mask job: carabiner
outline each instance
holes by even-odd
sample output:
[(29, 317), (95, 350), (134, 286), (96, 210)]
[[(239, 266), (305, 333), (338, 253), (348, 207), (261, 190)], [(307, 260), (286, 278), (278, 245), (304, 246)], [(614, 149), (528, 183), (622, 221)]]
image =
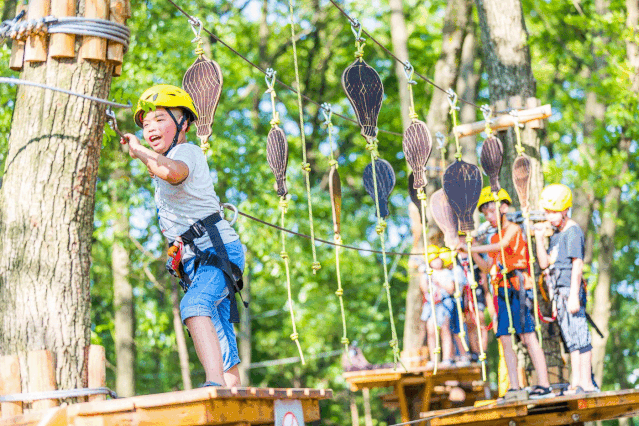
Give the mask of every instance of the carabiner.
[(448, 97), (448, 101), (451, 107), (451, 110), (455, 109), (456, 110), (460, 109), (457, 105), (458, 101), (458, 96), (456, 92), (451, 88), (449, 88), (446, 93), (447, 93)]
[(351, 27), (352, 31), (356, 38), (357, 43), (358, 42), (363, 42), (366, 40), (365, 39), (361, 37), (362, 32), (363, 28), (361, 24), (357, 19), (358, 18), (353, 18), (352, 22), (351, 23)]
[(332, 116), (332, 105), (329, 103), (322, 103), (321, 106), (322, 112), (325, 120), (323, 124), (326, 125), (330, 124)]
[[(191, 25), (192, 30), (194, 33), (196, 37), (192, 40), (192, 42), (196, 42), (200, 40), (201, 38), (202, 24), (199, 18), (194, 17), (193, 19), (189, 19), (189, 21)], [(197, 26), (197, 31), (196, 29)]]
[(417, 82), (413, 80), (414, 71), (414, 67), (412, 65), (408, 60), (404, 65), (404, 72), (407, 79), (407, 83), (413, 85), (417, 84)]
[(266, 83), (269, 89), (269, 90), (273, 90), (275, 82), (276, 76), (276, 72), (273, 68), (269, 68), (266, 70), (265, 79)]
[(445, 138), (444, 134), (438, 131), (439, 132), (436, 132), (435, 136), (437, 140), (439, 150), (440, 148), (441, 150), (444, 146), (445, 142)]

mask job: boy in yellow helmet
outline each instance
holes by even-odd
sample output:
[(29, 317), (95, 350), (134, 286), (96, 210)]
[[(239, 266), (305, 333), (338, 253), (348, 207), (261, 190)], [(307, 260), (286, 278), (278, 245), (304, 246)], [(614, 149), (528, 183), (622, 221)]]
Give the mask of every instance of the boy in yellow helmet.
[(168, 85), (160, 85), (149, 88), (142, 94), (134, 116), (136, 124), (142, 128), (144, 139), (152, 149), (143, 146), (135, 135), (127, 133), (120, 143), (129, 144), (129, 155), (145, 164), (155, 182), (155, 200), (158, 211), (160, 229), (171, 245), (170, 253), (175, 254), (173, 267), (178, 269), (186, 293), (180, 304), (181, 316), (193, 339), (196, 352), (206, 374), (205, 386), (239, 386), (239, 360), (236, 338), (231, 322), (238, 322), (235, 294), (241, 287), (241, 277), (244, 266), (244, 252), (238, 236), (228, 222), (220, 216), (220, 204), (215, 192), (206, 159), (200, 148), (187, 142), (186, 135), (190, 125), (198, 116), (191, 97), (183, 89)]
[[(554, 397), (549, 384), (545, 355), (534, 332), (534, 321), (530, 308), (526, 302), (528, 287), (533, 287), (528, 272), (528, 256), (527, 243), (520, 226), (508, 220), (506, 214), (512, 201), (508, 193), (503, 188), (498, 192), (496, 202), (489, 186), (482, 190), (477, 207), (494, 229), (498, 227), (500, 221), (502, 234), (496, 233), (491, 239), (491, 244), (473, 247), (473, 258), (483, 272), (490, 273), (493, 284), (497, 290), (497, 299), (498, 305), (496, 335), (501, 342), (507, 367), (511, 390), (519, 390), (519, 380), (517, 368), (517, 357), (512, 347), (512, 339), (509, 328), (513, 327), (526, 346), (538, 376), (538, 385), (534, 386), (528, 396), (535, 399)], [(506, 278), (507, 288), (504, 288), (504, 280), (501, 275), (503, 268), (507, 270)], [(478, 253), (488, 253), (490, 261), (485, 260)], [(502, 248), (504, 252), (505, 266), (501, 255)], [(508, 313), (509, 308), (512, 314), (510, 319)], [(508, 304), (506, 300), (506, 292), (508, 292)]]
[[(585, 239), (583, 231), (568, 215), (568, 211), (572, 205), (572, 194), (570, 189), (562, 184), (551, 184), (542, 191), (540, 198), (540, 205), (545, 211), (547, 223), (535, 226), (536, 245), (539, 264), (542, 269), (551, 268), (556, 278), (555, 290), (557, 301), (557, 318), (564, 341), (570, 355), (572, 367), (571, 388), (568, 393), (577, 393), (595, 391), (591, 375), (591, 336), (588, 326), (585, 308), (585, 290), (582, 284), (583, 262), (585, 247)], [(544, 246), (544, 234), (549, 224), (555, 232), (550, 238), (548, 252)]]

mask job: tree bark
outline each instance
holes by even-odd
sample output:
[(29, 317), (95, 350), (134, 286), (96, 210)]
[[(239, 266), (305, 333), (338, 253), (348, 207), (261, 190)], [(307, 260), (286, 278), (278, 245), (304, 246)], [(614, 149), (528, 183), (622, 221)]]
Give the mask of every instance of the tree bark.
[[(398, 58), (404, 61), (409, 61), (407, 43), (408, 37), (403, 10), (403, 0), (389, 0), (390, 9), (391, 9), (390, 27), (393, 52)], [(407, 79), (403, 67), (399, 62), (395, 61), (395, 71), (398, 83), (398, 87), (400, 102), (400, 107), (403, 127), (404, 131), (410, 125), (411, 121), (409, 116), (410, 100), (407, 84)]]
[[(459, 77), (457, 80), (456, 91), (461, 98), (471, 101), (475, 101), (480, 78), (477, 62), (479, 45), (477, 43), (476, 29), (476, 24), (473, 20), (469, 20), (467, 25), (466, 32), (462, 46)], [(476, 135), (459, 138), (462, 149), (462, 159), (472, 164), (478, 164), (478, 160), (476, 148)], [(475, 121), (477, 116), (477, 111), (474, 106), (463, 103), (460, 106), (460, 111), (459, 115), (460, 123), (470, 123)]]
[[(130, 260), (130, 255), (124, 244), (129, 238), (129, 222), (128, 207), (122, 200), (118, 199), (117, 186), (115, 186), (111, 194), (112, 207), (117, 210), (114, 226), (114, 239), (112, 249), (112, 266), (114, 301), (114, 337), (116, 353), (116, 393), (122, 397), (129, 397), (135, 395), (135, 362), (136, 356), (134, 340), (135, 316), (134, 310), (133, 289), (129, 280)], [(125, 177), (122, 169), (117, 169), (111, 176), (112, 181), (116, 182), (121, 181)]]
[(242, 361), (239, 365), (240, 378), (242, 386), (246, 387), (250, 386), (250, 369), (252, 349), (252, 331), (251, 324), (250, 301), (251, 303), (250, 286), (251, 279), (248, 269), (244, 275), (244, 287), (243, 296), (245, 301), (249, 303), (249, 308), (243, 309), (240, 323), (239, 342), (239, 354)]
[[(511, 97), (519, 96), (523, 102), (536, 95), (536, 82), (532, 73), (530, 54), (528, 44), (528, 35), (524, 20), (522, 5), (520, 0), (476, 0), (484, 57), (483, 63), (488, 76), (490, 98), (493, 105), (500, 101), (510, 102)], [(540, 143), (537, 131), (528, 126), (520, 133), (526, 153), (532, 160), (530, 199), (532, 208), (537, 208), (539, 196), (543, 186), (543, 176), (539, 149)], [(516, 154), (515, 150), (516, 140), (514, 129), (498, 133), (504, 145), (504, 159), (500, 177), (501, 185), (511, 194), (515, 194), (511, 173)], [(519, 205), (517, 198), (513, 197), (514, 204)]]
[[(21, 86), (18, 90), (14, 111), (3, 184), (0, 193), (0, 239), (2, 243), (0, 261), (0, 353), (5, 354), (19, 354), (23, 392), (30, 392), (30, 373), (26, 360), (26, 352), (33, 350), (48, 349), (56, 355), (56, 384), (61, 390), (86, 387), (87, 349), (89, 345), (90, 308), (89, 275), (96, 181), (105, 115), (105, 106), (81, 98), (37, 88)], [(45, 63), (26, 63), (20, 78), (106, 99), (110, 89), (113, 65), (97, 62), (52, 59)], [(84, 10), (82, 0), (78, 10)]]
[[(3, 243), (0, 262), (0, 351), (4, 354), (19, 354), (24, 393), (30, 391), (26, 355), (27, 350), (50, 349), (57, 357), (56, 378), (60, 389), (80, 388), (86, 386), (85, 351), (89, 344), (90, 306), (89, 283), (90, 253), (94, 211), (95, 189), (104, 122), (104, 106), (81, 98), (30, 87), (19, 87), (15, 106), (3, 184), (0, 193), (0, 239)], [(20, 78), (103, 98), (108, 96), (113, 66), (101, 63), (50, 60), (47, 64), (27, 63)]]

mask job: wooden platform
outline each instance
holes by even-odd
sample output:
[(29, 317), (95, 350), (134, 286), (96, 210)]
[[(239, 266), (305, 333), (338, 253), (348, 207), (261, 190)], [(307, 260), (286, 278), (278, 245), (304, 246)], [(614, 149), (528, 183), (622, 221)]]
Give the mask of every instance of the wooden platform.
[(436, 417), (429, 420), (429, 425), (467, 425), (486, 426), (515, 425), (519, 426), (526, 425), (543, 426), (573, 424), (581, 424), (585, 422), (635, 416), (639, 414), (639, 390), (624, 390), (607, 392), (557, 397), (541, 400), (534, 400), (494, 404), (483, 407), (477, 407), (459, 414), (459, 409), (433, 411), (421, 413), (422, 418)]
[(176, 426), (207, 425), (273, 425), (275, 421), (275, 400), (296, 400), (301, 402), (305, 424), (320, 419), (319, 400), (332, 398), (332, 390), (302, 389), (244, 388), (213, 388), (209, 387), (192, 390), (75, 404), (0, 420), (0, 426), (36, 426), (96, 426), (145, 425), (152, 426), (172, 425)]
[(390, 406), (398, 403), (403, 421), (418, 419), (420, 411), (429, 411), (432, 402), (443, 402), (442, 407), (446, 407), (447, 396), (450, 391), (451, 386), (459, 386), (466, 391), (466, 403), (470, 404), (479, 399), (486, 399), (486, 389), (481, 381), (481, 368), (477, 363), (467, 367), (454, 367), (438, 368), (437, 374), (434, 374), (433, 369), (428, 367), (419, 367), (411, 368), (407, 371), (403, 369), (388, 369), (366, 370), (343, 373), (343, 377), (351, 385), (351, 390), (356, 391), (365, 388), (374, 388), (393, 387), (393, 394), (385, 397), (385, 405)]

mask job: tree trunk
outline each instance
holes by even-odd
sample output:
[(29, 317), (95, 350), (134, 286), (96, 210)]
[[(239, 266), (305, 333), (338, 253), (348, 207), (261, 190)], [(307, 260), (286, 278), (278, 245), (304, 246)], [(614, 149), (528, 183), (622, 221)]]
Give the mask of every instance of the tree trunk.
[[(114, 240), (112, 248), (112, 267), (115, 317), (114, 319), (116, 359), (117, 363), (116, 372), (116, 393), (122, 397), (129, 397), (135, 395), (135, 349), (134, 336), (135, 320), (133, 294), (133, 288), (129, 281), (130, 255), (125, 247), (124, 242), (129, 240), (129, 222), (128, 207), (123, 201), (118, 199), (117, 186), (115, 186), (111, 194), (112, 207), (117, 211), (114, 226)], [(123, 169), (117, 169), (111, 176), (112, 181), (121, 182), (124, 177)]]
[[(476, 0), (484, 55), (483, 63), (488, 76), (490, 99), (494, 106), (499, 101), (505, 101), (509, 106), (516, 107), (510, 101), (511, 97), (519, 96), (524, 104), (527, 98), (536, 96), (536, 83), (532, 73), (527, 31), (525, 25), (522, 6), (520, 0)], [(533, 208), (537, 207), (539, 196), (543, 186), (543, 176), (539, 149), (540, 143), (537, 131), (528, 126), (521, 132), (522, 142), (526, 152), (532, 160), (530, 199)], [(515, 194), (512, 178), (512, 165), (516, 155), (515, 149), (516, 141), (514, 129), (498, 133), (504, 145), (504, 159), (500, 177), (501, 185), (511, 194)], [(517, 198), (513, 197), (514, 204), (519, 205)]]
[[(407, 45), (408, 35), (403, 10), (403, 0), (389, 0), (390, 9), (391, 9), (390, 27), (393, 52), (398, 58), (404, 61), (409, 61)], [(400, 100), (400, 106), (403, 128), (405, 131), (412, 121), (409, 116), (410, 100), (407, 84), (407, 79), (403, 67), (399, 62), (395, 61), (395, 71), (398, 83), (398, 88)]]
[(189, 357), (186, 339), (180, 313), (180, 303), (179, 292), (180, 290), (174, 280), (170, 280), (173, 321), (174, 328), (176, 339), (178, 354), (183, 385), (183, 389), (186, 390), (192, 389), (192, 384), (190, 374)]
[[(446, 9), (442, 37), (442, 50), (436, 68), (434, 79), (435, 84), (445, 89), (453, 87), (459, 72), (459, 64), (464, 33), (472, 9), (470, 0), (451, 0)], [(420, 275), (414, 264), (409, 268), (411, 275), (407, 292), (406, 311), (406, 317), (404, 329), (403, 350), (413, 350), (422, 347), (422, 325), (420, 315), (422, 304), (421, 291), (419, 287)], [(426, 122), (433, 138), (437, 132), (448, 133), (449, 125), (449, 106), (446, 94), (433, 87), (433, 93)], [(429, 183), (425, 189), (428, 198), (438, 187), (439, 175), (434, 168), (429, 168)], [(413, 225), (419, 227), (415, 220), (419, 220), (419, 214), (415, 215), (411, 214)], [(436, 163), (436, 156), (440, 153), (434, 152), (430, 163)], [(431, 229), (435, 227), (434, 221), (430, 221)], [(424, 247), (423, 242), (418, 245)]]
[[(480, 76), (478, 71), (477, 58), (478, 48), (476, 32), (476, 23), (469, 19), (462, 47), (459, 77), (457, 81), (456, 91), (461, 98), (474, 102), (480, 80)], [(472, 164), (478, 164), (478, 160), (476, 148), (476, 136), (472, 135), (460, 138), (460, 142), (462, 149), (462, 159)], [(470, 123), (475, 121), (477, 116), (477, 111), (474, 106), (463, 103), (460, 106), (459, 123)]]
[[(30, 391), (26, 351), (45, 349), (51, 350), (57, 358), (56, 379), (60, 389), (80, 388), (86, 386), (86, 350), (89, 344), (90, 307), (89, 274), (94, 211), (95, 189), (105, 115), (104, 106), (80, 98), (32, 87), (20, 87), (16, 99), (3, 184), (0, 193), (0, 238), (2, 242), (0, 262), (0, 351), (4, 354), (19, 354), (24, 393)], [(101, 63), (50, 60), (47, 64), (27, 63), (20, 78), (103, 98), (108, 97), (113, 66)]]
[(244, 287), (243, 296), (245, 301), (249, 303), (249, 308), (243, 309), (240, 323), (239, 342), (239, 354), (242, 361), (239, 365), (240, 378), (242, 386), (247, 387), (250, 385), (250, 369), (252, 349), (252, 342), (251, 344), (252, 334), (250, 308), (251, 297), (250, 292), (250, 283), (251, 279), (248, 268), (244, 275)]

